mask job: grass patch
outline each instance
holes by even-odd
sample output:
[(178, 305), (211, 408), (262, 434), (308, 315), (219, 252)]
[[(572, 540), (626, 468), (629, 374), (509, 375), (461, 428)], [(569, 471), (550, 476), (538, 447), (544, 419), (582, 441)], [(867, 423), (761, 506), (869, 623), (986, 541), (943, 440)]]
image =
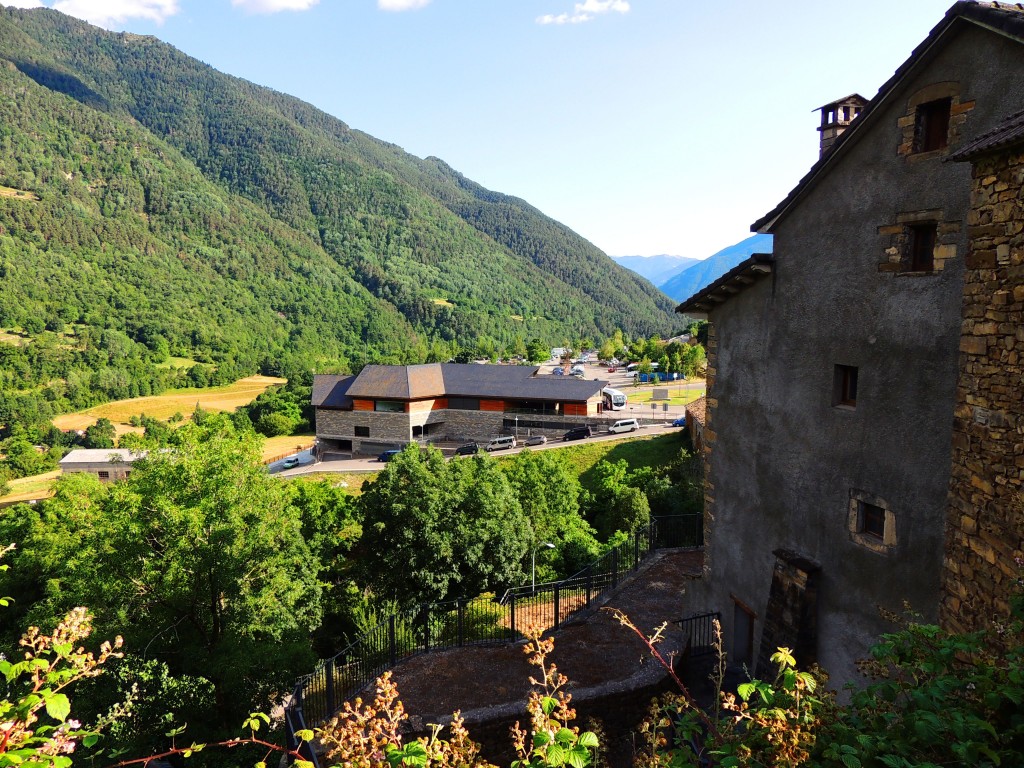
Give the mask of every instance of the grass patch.
[(116, 424), (126, 424), (132, 416), (146, 415), (164, 421), (178, 412), (187, 417), (192, 414), (197, 405), (206, 411), (231, 411), (251, 402), (269, 387), (286, 383), (286, 379), (262, 376), (251, 376), (221, 387), (172, 390), (162, 395), (136, 398), (110, 402), (80, 412), (58, 416), (53, 419), (54, 425), (63, 430), (83, 430), (95, 423), (99, 418), (104, 417)]
[(456, 306), (451, 302), (442, 298), (437, 298), (432, 300), (432, 304), (439, 306), (452, 307)]
[(198, 364), (197, 361), (187, 358), (170, 356), (166, 361), (156, 364), (155, 367), (168, 369), (175, 367), (189, 369)]
[(54, 482), (61, 473), (58, 469), (44, 474), (16, 479), (9, 481), (11, 492), (4, 496), (0, 496), (0, 504), (5, 504), (47, 498), (52, 495)]
[(342, 485), (350, 495), (359, 496), (364, 485), (376, 479), (380, 472), (348, 473), (320, 472), (302, 475), (288, 480), (288, 482), (321, 481), (325, 480), (336, 486)]
[(654, 402), (660, 405), (664, 403), (671, 405), (686, 405), (704, 396), (706, 392), (705, 388), (695, 389), (681, 389), (677, 387), (668, 386), (669, 400), (660, 399), (656, 401), (652, 400), (654, 392), (650, 389), (640, 389), (634, 390), (627, 388), (621, 390), (627, 395), (629, 403), (636, 405)]
[(0, 185), (0, 197), (14, 198), (31, 201), (38, 201), (41, 199), (36, 193)]
[(262, 456), (265, 463), (279, 459), (309, 448), (314, 444), (315, 434), (311, 434), (278, 436), (264, 439)]
[(0, 331), (0, 343), (5, 343), (14, 346), (22, 346), (28, 343), (28, 339), (18, 334), (4, 331)]

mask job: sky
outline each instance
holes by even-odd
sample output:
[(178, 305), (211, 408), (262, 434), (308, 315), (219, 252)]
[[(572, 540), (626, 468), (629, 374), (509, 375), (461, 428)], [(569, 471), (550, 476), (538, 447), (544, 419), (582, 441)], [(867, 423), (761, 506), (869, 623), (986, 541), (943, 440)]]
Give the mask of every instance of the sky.
[(302, 98), (356, 128), (422, 157), (436, 156), (484, 187), (522, 198), (612, 255), (678, 255), (701, 259), (750, 235), (749, 226), (784, 197), (818, 157), (818, 106), (855, 92), (870, 98), (941, 18), (953, 0), (858, 0), (851, 2), (788, 0), (117, 0), (0, 0), (21, 7), (50, 7), (113, 30), (154, 35), (223, 72)]

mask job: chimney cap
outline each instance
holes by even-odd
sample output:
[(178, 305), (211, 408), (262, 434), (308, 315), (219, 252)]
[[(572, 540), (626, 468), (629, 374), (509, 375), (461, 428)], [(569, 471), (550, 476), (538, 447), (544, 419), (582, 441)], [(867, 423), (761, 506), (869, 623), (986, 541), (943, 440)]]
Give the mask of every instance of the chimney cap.
[(859, 94), (854, 93), (839, 99), (828, 103), (820, 107), (813, 109), (812, 112), (824, 110), (837, 106), (842, 106), (851, 104), (862, 107), (866, 105), (868, 100)]

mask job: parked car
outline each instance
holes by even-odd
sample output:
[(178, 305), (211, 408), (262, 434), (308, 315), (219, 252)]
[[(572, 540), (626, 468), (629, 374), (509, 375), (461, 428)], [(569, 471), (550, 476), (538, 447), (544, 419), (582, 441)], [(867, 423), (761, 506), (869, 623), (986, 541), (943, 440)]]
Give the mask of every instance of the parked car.
[(543, 435), (530, 435), (525, 438), (523, 442), (527, 446), (533, 446), (546, 444), (547, 440), (547, 437)]
[(571, 429), (563, 435), (563, 441), (577, 440), (591, 437), (593, 433), (590, 426), (582, 426)]
[(686, 427), (686, 415), (676, 419), (672, 422), (672, 426), (677, 427)]
[(462, 445), (455, 449), (455, 455), (474, 455), (480, 451), (480, 447), (476, 442)]
[(554, 375), (564, 375), (564, 371), (562, 367), (555, 367), (552, 371), (553, 376)]
[(614, 366), (609, 366), (607, 370), (608, 373), (612, 373), (616, 372), (617, 368)]
[(300, 462), (299, 458), (296, 456), (292, 456), (285, 459), (282, 463), (282, 469), (289, 469), (298, 466)]
[(489, 452), (499, 450), (515, 448), (517, 444), (516, 438), (513, 436), (500, 436), (491, 439), (485, 447), (485, 450)]
[(607, 429), (611, 433), (616, 433), (633, 432), (640, 428), (640, 424), (636, 418), (631, 418), (617, 421)]
[(378, 455), (377, 461), (387, 463), (388, 462), (401, 452), (399, 449), (391, 449), (385, 451)]

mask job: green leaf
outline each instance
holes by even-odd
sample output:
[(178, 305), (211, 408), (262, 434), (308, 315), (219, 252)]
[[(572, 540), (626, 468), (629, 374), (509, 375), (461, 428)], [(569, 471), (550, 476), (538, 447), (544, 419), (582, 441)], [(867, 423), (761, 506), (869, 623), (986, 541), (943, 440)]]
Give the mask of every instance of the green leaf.
[(596, 749), (599, 745), (598, 737), (592, 732), (587, 731), (580, 734), (577, 744), (580, 746), (591, 749)]
[(47, 697), (45, 707), (47, 714), (54, 719), (62, 722), (67, 718), (70, 713), (71, 707), (69, 699), (66, 695), (57, 693)]
[(737, 692), (743, 701), (747, 701), (755, 690), (756, 686), (753, 682), (749, 682), (738, 685)]
[(536, 747), (541, 747), (546, 745), (551, 742), (551, 736), (545, 731), (541, 731), (533, 734), (533, 745)]
[(567, 750), (558, 744), (553, 742), (548, 749), (546, 756), (545, 763), (550, 766), (561, 766), (566, 762)]
[(554, 711), (558, 705), (557, 700), (551, 697), (543, 697), (541, 701), (543, 710), (546, 715), (550, 715)]
[(303, 742), (309, 742), (313, 740), (315, 736), (313, 731), (309, 729), (304, 729), (295, 732), (295, 738)]
[(845, 753), (840, 756), (841, 762), (848, 768), (861, 768), (861, 761), (855, 756), (851, 754)]
[(590, 753), (585, 749), (579, 748), (578, 747), (570, 750), (567, 755), (565, 762), (572, 766), (574, 768), (584, 768), (590, 761)]
[(555, 734), (555, 740), (561, 744), (566, 745), (572, 744), (574, 742), (576, 734), (569, 729), (564, 727)]
[(82, 743), (84, 747), (89, 748), (93, 747), (99, 742), (100, 738), (99, 734), (91, 733), (86, 735), (82, 739)]

